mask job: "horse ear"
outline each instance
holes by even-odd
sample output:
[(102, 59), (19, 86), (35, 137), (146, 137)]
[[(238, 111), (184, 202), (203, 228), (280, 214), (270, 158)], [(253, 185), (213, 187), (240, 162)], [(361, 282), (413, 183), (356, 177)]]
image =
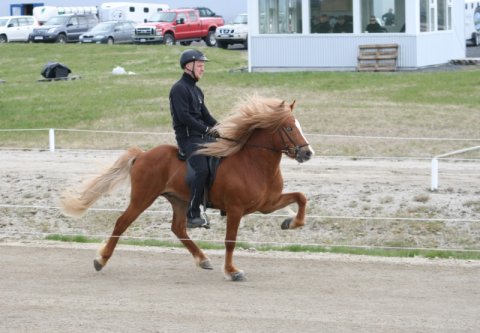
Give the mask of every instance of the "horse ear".
[(293, 110), (294, 109), (296, 102), (296, 100), (295, 100), (291, 103), (290, 107), (293, 112)]

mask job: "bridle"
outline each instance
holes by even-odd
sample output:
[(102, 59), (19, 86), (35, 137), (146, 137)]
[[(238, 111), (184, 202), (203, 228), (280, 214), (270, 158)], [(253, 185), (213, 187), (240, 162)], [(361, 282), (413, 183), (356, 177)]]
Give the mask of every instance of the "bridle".
[[(309, 146), (308, 142), (302, 145), (300, 145), (296, 144), (289, 133), (289, 132), (293, 131), (291, 127), (287, 126), (288, 127), (282, 127), (280, 132), (279, 132), (284, 148), (280, 150), (280, 151), (288, 156), (292, 156), (295, 158), (300, 150), (300, 149), (304, 147)], [(288, 143), (285, 139), (283, 134), (285, 134), (288, 140), (293, 145), (292, 147), (288, 145)]]

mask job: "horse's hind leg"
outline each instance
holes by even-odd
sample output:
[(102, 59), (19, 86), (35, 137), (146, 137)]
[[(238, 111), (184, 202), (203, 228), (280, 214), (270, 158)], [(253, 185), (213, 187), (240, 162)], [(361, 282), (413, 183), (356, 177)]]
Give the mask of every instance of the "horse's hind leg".
[(210, 260), (196, 244), (193, 240), (191, 240), (187, 233), (186, 224), (186, 220), (187, 202), (183, 201), (180, 199), (171, 195), (167, 195), (165, 196), (172, 205), (173, 213), (172, 223), (171, 230), (189, 251), (193, 256), (195, 261), (198, 266), (204, 269), (213, 269)]
[(113, 231), (111, 235), (105, 245), (100, 248), (94, 261), (94, 266), (97, 271), (100, 271), (106, 264), (109, 259), (112, 255), (120, 237), (136, 218), (147, 208), (152, 204), (155, 199), (154, 197), (153, 199), (140, 205), (131, 203), (127, 209), (117, 220)]

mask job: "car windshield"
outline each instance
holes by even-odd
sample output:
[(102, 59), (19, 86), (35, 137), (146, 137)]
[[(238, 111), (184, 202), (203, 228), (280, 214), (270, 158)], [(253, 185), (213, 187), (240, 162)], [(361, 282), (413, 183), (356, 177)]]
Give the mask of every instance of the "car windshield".
[(95, 32), (95, 33), (111, 31), (113, 28), (117, 23), (118, 22), (103, 22), (101, 23), (100, 23), (93, 28), (92, 27), (91, 32)]
[(176, 14), (171, 12), (158, 12), (154, 14), (148, 19), (148, 22), (173, 22), (176, 16)]
[(6, 26), (6, 25), (8, 21), (8, 19), (0, 19), (0, 26)]
[(45, 22), (45, 25), (61, 25), (65, 24), (68, 18), (67, 16), (54, 16), (50, 18)]
[(248, 22), (247, 15), (238, 15), (235, 19), (233, 23), (236, 24), (248, 24)]

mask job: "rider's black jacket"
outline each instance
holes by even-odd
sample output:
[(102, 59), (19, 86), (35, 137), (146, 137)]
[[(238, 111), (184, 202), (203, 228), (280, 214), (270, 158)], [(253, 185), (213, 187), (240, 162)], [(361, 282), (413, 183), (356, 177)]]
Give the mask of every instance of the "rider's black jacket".
[(172, 86), (169, 97), (170, 101), (170, 109), (173, 121), (173, 126), (177, 138), (183, 138), (191, 136), (204, 136), (210, 128), (214, 126), (217, 122), (209, 112), (204, 103), (204, 95), (200, 88), (196, 86), (196, 81), (189, 75), (184, 73), (179, 81)]

